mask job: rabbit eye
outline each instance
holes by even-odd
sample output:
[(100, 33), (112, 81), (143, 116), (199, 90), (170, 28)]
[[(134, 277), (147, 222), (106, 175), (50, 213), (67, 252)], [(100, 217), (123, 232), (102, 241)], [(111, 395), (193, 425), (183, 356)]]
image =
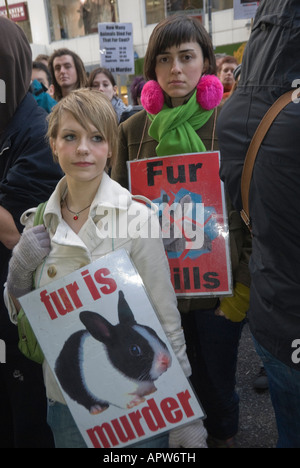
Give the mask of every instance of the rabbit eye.
[(136, 346), (135, 344), (130, 346), (129, 351), (132, 356), (137, 356), (141, 355), (141, 349), (137, 344)]

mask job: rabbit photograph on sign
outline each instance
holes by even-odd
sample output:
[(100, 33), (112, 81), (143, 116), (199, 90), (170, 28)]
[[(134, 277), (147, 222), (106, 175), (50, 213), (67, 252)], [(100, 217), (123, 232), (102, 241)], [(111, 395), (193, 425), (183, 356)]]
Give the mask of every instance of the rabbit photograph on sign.
[[(166, 345), (151, 327), (138, 324), (126, 300), (123, 292), (119, 290), (118, 307), (119, 324), (114, 325), (98, 313), (90, 311), (83, 311), (78, 315), (85, 328), (74, 333), (66, 340), (55, 364), (55, 373), (62, 388), (70, 398), (87, 409), (90, 414), (98, 414), (105, 410), (111, 405), (129, 409), (145, 401), (144, 397), (158, 390), (153, 383), (171, 366), (172, 358)], [(99, 387), (99, 378), (95, 380), (95, 375), (101, 376), (101, 384)]]

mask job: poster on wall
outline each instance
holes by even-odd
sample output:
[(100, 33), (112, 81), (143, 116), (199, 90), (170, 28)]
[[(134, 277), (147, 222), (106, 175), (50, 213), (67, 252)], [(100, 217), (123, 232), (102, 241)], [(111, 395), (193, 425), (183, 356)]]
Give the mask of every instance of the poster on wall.
[[(27, 21), (28, 19), (27, 3), (26, 2), (22, 2), (20, 3), (12, 4), (8, 5), (9, 15), (9, 16), (11, 20), (16, 22)], [(0, 16), (4, 16), (7, 17), (7, 10), (6, 6), (1, 6), (0, 9)]]
[(168, 258), (173, 286), (178, 297), (203, 296), (219, 296), (232, 294), (232, 285), (226, 205), (223, 184), (219, 177), (220, 161), (220, 152), (207, 152), (128, 161), (129, 187), (132, 195), (142, 195), (152, 201), (157, 207), (165, 250)]
[(244, 0), (234, 0), (234, 20), (246, 19), (250, 19), (255, 17), (257, 9), (259, 5), (259, 1), (252, 2)]
[(113, 73), (121, 75), (124, 74), (135, 74), (134, 59), (133, 32), (132, 23), (98, 23), (98, 30), (100, 46), (100, 59), (101, 67), (104, 67), (108, 69)]
[(201, 418), (204, 414), (164, 332), (141, 279), (127, 253), (123, 248), (99, 259), (77, 271), (34, 291), (20, 299), (20, 301), (68, 406), (88, 448), (119, 448), (133, 445), (146, 439), (150, 439), (172, 429)]

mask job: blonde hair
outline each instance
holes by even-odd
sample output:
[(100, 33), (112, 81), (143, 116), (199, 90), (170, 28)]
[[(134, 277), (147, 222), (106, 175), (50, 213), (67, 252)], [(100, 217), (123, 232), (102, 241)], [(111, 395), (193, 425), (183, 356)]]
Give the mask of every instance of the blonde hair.
[[(85, 88), (72, 91), (54, 106), (52, 111), (48, 117), (48, 128), (47, 137), (49, 141), (57, 138), (59, 126), (61, 122), (62, 114), (69, 111), (76, 120), (85, 130), (89, 130), (88, 124), (92, 124), (99, 132), (102, 137), (108, 144), (111, 156), (107, 161), (107, 168), (113, 165), (117, 153), (118, 127), (116, 113), (109, 100), (105, 94), (97, 90)], [(54, 160), (58, 162), (57, 157), (53, 154)]]

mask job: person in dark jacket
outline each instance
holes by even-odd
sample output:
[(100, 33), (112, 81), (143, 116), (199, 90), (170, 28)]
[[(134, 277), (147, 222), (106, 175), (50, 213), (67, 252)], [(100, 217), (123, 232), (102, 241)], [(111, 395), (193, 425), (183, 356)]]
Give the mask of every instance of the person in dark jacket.
[(243, 57), (240, 80), (237, 89), (224, 105), (217, 124), (217, 129), (221, 154), (221, 176), (236, 208), (240, 210), (242, 206), (240, 184), (245, 155), (257, 126), (270, 106), (284, 93), (295, 88), (295, 99), (280, 112), (266, 135), (258, 152), (253, 172), (249, 195), (253, 240), (250, 264), (251, 282), (249, 321), (257, 349), (263, 361), (268, 377), (271, 398), (275, 412), (279, 438), (276, 446), (282, 448), (300, 448), (300, 229), (300, 179), (299, 134), (300, 106), (296, 88), (300, 77), (300, 62), (296, 58), (300, 52), (300, 2), (295, 0), (262, 0), (258, 8), (250, 38)]
[(0, 365), (0, 448), (41, 448), (53, 447), (52, 434), (46, 422), (46, 410), (47, 406), (41, 366), (25, 358), (18, 349), (18, 328), (10, 322), (3, 298), (3, 291), (12, 250), (19, 240), (22, 229), (20, 222), (21, 214), (27, 209), (47, 200), (62, 175), (60, 168), (53, 161), (51, 151), (44, 139), (47, 131), (46, 118), (47, 114), (36, 102), (29, 90), (31, 80), (32, 64), (31, 48), (22, 29), (10, 20), (0, 16), (0, 82), (1, 86), (0, 113), (0, 254), (1, 261), (0, 270), (0, 338), (6, 345), (6, 363)]
[(130, 92), (132, 100), (132, 107), (127, 110), (126, 110), (121, 114), (120, 123), (121, 123), (126, 120), (133, 115), (143, 109), (143, 107), (141, 104), (141, 93), (146, 81), (142, 75), (138, 76), (136, 76), (133, 80), (130, 86)]

